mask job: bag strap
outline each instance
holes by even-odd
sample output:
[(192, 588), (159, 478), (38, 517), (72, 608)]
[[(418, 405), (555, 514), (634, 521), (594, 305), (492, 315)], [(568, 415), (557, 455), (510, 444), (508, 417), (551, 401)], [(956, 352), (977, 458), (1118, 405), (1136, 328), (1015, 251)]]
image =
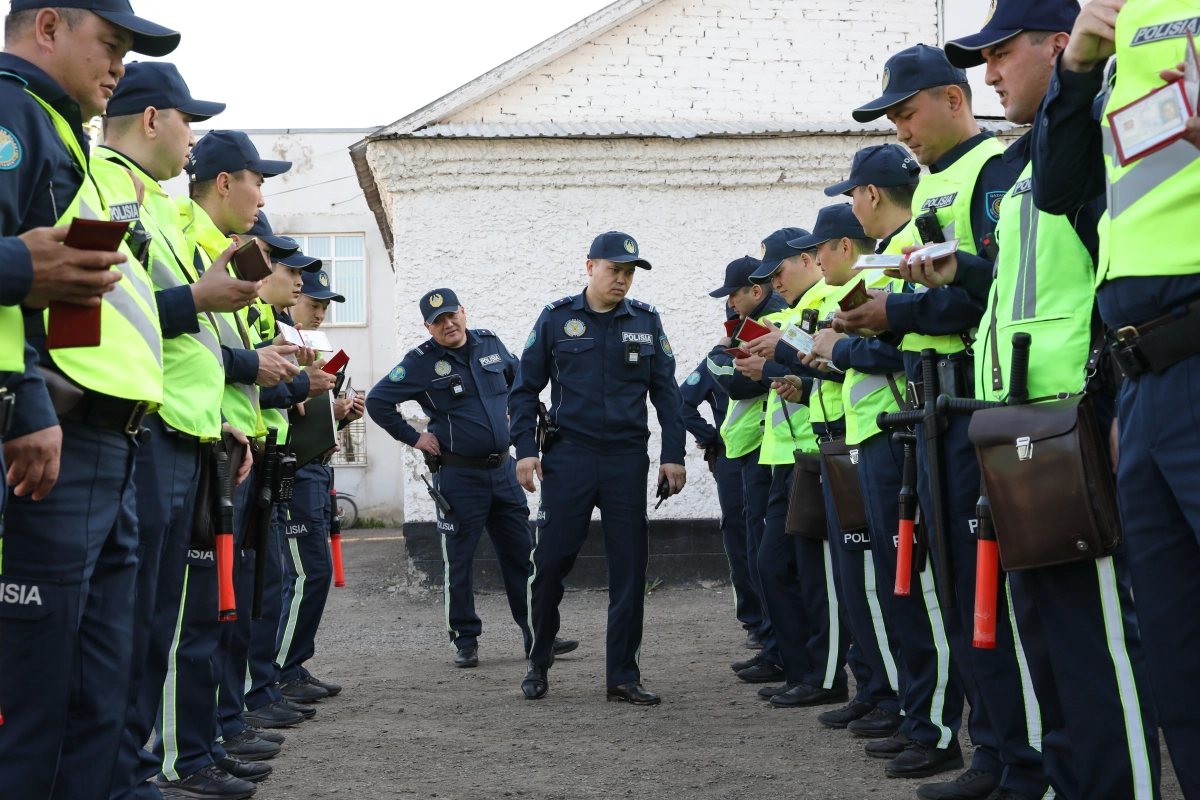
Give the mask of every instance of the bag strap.
[(892, 373), (887, 373), (886, 378), (889, 388), (901, 411), (908, 411), (912, 410), (903, 394), (899, 390), (898, 385)]
[(818, 398), (822, 411), (825, 427), (825, 441), (832, 441), (834, 438), (830, 430), (828, 415), (823, 399), (822, 385), (824, 381), (817, 378), (817, 390)]
[(989, 333), (991, 356), (992, 388), (997, 393), (1004, 389), (1002, 370), (998, 356), (998, 340), (996, 307), (998, 302), (998, 289), (994, 289), (992, 301), (992, 311), (990, 319), (990, 335)]

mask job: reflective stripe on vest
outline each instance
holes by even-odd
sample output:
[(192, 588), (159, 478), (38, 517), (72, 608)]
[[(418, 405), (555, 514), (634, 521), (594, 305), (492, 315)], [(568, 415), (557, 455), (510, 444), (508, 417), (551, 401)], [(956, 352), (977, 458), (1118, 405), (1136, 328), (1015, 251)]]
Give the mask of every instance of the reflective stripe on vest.
[(23, 316), (19, 306), (0, 306), (0, 372), (24, 372), (24, 331)]
[[(1200, 150), (1183, 140), (1122, 167), (1116, 156), (1107, 114), (1134, 102), (1163, 84), (1158, 71), (1184, 61), (1188, 29), (1200, 38), (1199, 10), (1194, 0), (1140, 0), (1124, 7), (1117, 19), (1115, 38), (1118, 69), (1102, 118), (1107, 185), (1108, 210), (1099, 223), (1100, 255), (1095, 284), (1121, 277), (1180, 275), (1200, 272), (1200, 253), (1189, 233), (1195, 226), (1195, 198), (1200, 192)], [(1146, 243), (1152, 242), (1153, 257), (1147, 257)]]
[[(842, 388), (843, 396), (849, 400), (845, 408), (846, 442), (851, 445), (858, 444), (880, 432), (874, 422), (880, 412), (896, 412), (898, 406), (885, 376), (866, 374), (850, 368), (846, 372)], [(890, 279), (880, 271), (871, 270), (863, 273), (869, 288), (896, 291), (904, 285), (902, 281)], [(897, 379), (900, 385), (906, 384), (902, 373)]]
[[(125, 263), (113, 266), (124, 275), (114, 289), (103, 296), (101, 307), (101, 343), (95, 347), (61, 348), (53, 352), (54, 365), (75, 382), (92, 391), (123, 399), (148, 402), (153, 410), (162, 402), (163, 392), (162, 344), (156, 305), (148, 275), (123, 242), (120, 250), (128, 257)], [(55, 224), (68, 225), (74, 218), (109, 221), (109, 207), (117, 205), (139, 207), (136, 188), (130, 175), (125, 169), (102, 160), (89, 164), (69, 123), (37, 95), (29, 92), (47, 114), (85, 179), (72, 202)], [(49, 309), (44, 314), (45, 325), (49, 325)]]

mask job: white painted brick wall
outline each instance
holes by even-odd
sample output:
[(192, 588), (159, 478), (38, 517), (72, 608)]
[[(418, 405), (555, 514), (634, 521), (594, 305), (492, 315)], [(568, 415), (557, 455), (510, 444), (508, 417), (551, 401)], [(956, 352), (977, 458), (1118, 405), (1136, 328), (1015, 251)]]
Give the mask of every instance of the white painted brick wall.
[(495, 122), (687, 120), (826, 121), (847, 119), (851, 109), (878, 95), (883, 64), (894, 53), (919, 42), (937, 44), (937, 1), (931, 0), (666, 0), (658, 5), (541, 68), (490, 97), (443, 120), (449, 122)]

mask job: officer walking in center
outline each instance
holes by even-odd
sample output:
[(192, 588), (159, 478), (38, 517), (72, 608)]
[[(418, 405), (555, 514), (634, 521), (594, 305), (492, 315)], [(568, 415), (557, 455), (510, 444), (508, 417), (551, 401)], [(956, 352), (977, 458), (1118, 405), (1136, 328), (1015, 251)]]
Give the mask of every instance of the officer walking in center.
[[(511, 394), (512, 430), (519, 460), (518, 475), (526, 491), (536, 491), (535, 474), (543, 483), (532, 556), (533, 572), (529, 582), (530, 624), (534, 639), (522, 690), (528, 699), (541, 699), (548, 691), (547, 673), (554, 660), (552, 648), (560, 622), (558, 607), (564, 591), (564, 581), (586, 539), (593, 507), (601, 510), (610, 582), (606, 675), (608, 699), (643, 705), (659, 704), (660, 698), (642, 687), (639, 665), (648, 546), (646, 475), (650, 468), (645, 397), (655, 404), (663, 436), (657, 484), (673, 495), (682, 490), (687, 476), (684, 465), (685, 429), (680, 413), (681, 397), (675, 380), (673, 351), (654, 307), (627, 297), (636, 268), (650, 269), (632, 236), (614, 231), (596, 237), (587, 255), (588, 284), (583, 293), (550, 303), (542, 312), (526, 342), (519, 379)], [(538, 458), (538, 396), (549, 381), (552, 401), (547, 434), (542, 444), (545, 464)]]
[[(485, 525), (493, 543), (512, 614), (522, 632), (524, 651), (528, 653), (533, 640), (527, 620), (526, 586), (532, 542), (527, 501), (520, 490), (509, 451), (508, 394), (516, 379), (519, 363), (492, 331), (466, 327), (466, 312), (452, 289), (439, 288), (425, 294), (418, 303), (431, 338), (412, 350), (367, 396), (367, 409), (372, 419), (394, 438), (425, 453), (435, 485), (450, 507), (437, 509), (437, 525), (442, 538), (447, 628), (458, 668), (478, 667), (478, 639), (483, 629), (474, 607), (472, 561)], [(415, 399), (430, 418), (429, 431), (420, 434), (404, 419), (396, 406)], [(575, 640), (554, 641), (556, 654), (568, 653), (579, 645)]]

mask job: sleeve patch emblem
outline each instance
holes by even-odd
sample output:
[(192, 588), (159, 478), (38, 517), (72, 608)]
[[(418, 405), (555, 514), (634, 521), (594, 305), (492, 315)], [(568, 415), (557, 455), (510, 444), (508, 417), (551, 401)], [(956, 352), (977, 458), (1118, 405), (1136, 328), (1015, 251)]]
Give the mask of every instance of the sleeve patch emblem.
[(701, 379), (701, 374), (697, 371), (693, 371), (689, 376), (686, 381), (687, 385), (693, 386), (697, 385)]
[(662, 335), (659, 339), (663, 352), (670, 358), (674, 358), (673, 350), (668, 339), (667, 339), (666, 335)]
[(533, 346), (535, 342), (537, 337), (537, 333), (536, 329), (531, 331), (526, 341), (525, 346), (525, 350), (529, 349)]
[(389, 380), (393, 382), (400, 382), (404, 380), (406, 376), (406, 369), (402, 366), (396, 366), (388, 375)]
[(0, 127), (0, 170), (11, 170), (16, 168), (21, 162), (23, 154), (22, 146), (16, 136), (6, 128)]
[(990, 219), (994, 222), (998, 222), (1000, 217), (1000, 208), (1001, 202), (1006, 192), (997, 191), (987, 192), (987, 213)]

